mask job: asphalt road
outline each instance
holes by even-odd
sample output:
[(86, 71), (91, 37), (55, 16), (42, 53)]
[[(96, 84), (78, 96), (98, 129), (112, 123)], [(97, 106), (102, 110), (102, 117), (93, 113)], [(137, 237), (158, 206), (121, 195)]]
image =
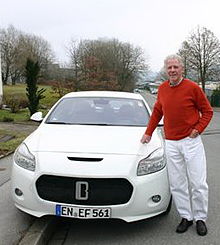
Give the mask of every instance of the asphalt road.
[(12, 154), (10, 156), (0, 159), (0, 245), (14, 245), (18, 243), (34, 220), (32, 216), (26, 214), (18, 210), (14, 205), (11, 197), (10, 190), (10, 178), (12, 158)]
[[(220, 236), (219, 232), (220, 222), (219, 208), (220, 200), (220, 194), (219, 190), (220, 182), (220, 157), (219, 153), (220, 147), (220, 112), (215, 112), (211, 123), (202, 136), (206, 151), (208, 167), (208, 182), (210, 191), (209, 198), (209, 216), (207, 223), (209, 231), (207, 236), (203, 237), (198, 236), (195, 229), (195, 225), (189, 228), (187, 232), (183, 234), (177, 234), (175, 231), (176, 227), (180, 220), (173, 204), (173, 206), (169, 215), (155, 217), (150, 219), (132, 223), (127, 223), (117, 220), (110, 220), (106, 221), (102, 220), (86, 220), (62, 219), (48, 245), (62, 244), (63, 245), (94, 245), (120, 245), (125, 244), (140, 245), (144, 244), (153, 245), (206, 245), (219, 245)], [(143, 94), (151, 106), (154, 102), (155, 98), (150, 95)]]
[[(24, 235), (32, 223), (34, 222), (35, 218), (20, 211), (14, 206), (11, 196), (10, 189), (10, 178), (12, 162), (12, 154), (8, 156), (0, 159), (0, 245), (13, 245), (17, 244)], [(16, 131), (24, 131), (30, 133), (38, 126), (36, 125), (30, 125), (10, 123), (2, 123), (1, 121), (0, 125), (1, 129), (4, 129)]]

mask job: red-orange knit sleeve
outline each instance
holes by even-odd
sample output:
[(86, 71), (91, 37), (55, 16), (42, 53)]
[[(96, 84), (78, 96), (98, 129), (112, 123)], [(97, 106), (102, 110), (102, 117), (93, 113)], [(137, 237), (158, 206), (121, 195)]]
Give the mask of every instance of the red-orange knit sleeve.
[(150, 135), (150, 137), (153, 133), (153, 132), (157, 126), (161, 119), (163, 115), (162, 107), (159, 99), (159, 94), (158, 92), (158, 97), (153, 109), (153, 111), (148, 124), (147, 127), (146, 131), (145, 132), (146, 135)]
[(198, 122), (194, 127), (196, 129), (200, 132), (198, 133), (202, 133), (209, 123), (213, 115), (213, 110), (205, 94), (200, 87), (196, 87), (194, 91), (195, 92), (196, 104), (197, 107), (201, 114), (201, 116)]

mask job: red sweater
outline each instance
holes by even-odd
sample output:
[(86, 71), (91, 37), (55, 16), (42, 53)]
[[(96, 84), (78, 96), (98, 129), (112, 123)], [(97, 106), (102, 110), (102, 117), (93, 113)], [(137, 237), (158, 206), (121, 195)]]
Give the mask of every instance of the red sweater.
[(187, 79), (183, 79), (183, 80), (179, 85), (171, 87), (168, 81), (163, 82), (160, 86), (158, 90), (158, 94), (156, 103), (155, 103), (153, 111), (145, 133), (146, 135), (151, 135), (157, 126), (163, 115), (164, 117), (164, 126), (165, 138), (171, 140), (177, 140), (182, 139), (190, 135), (192, 129), (197, 129), (201, 134), (205, 128), (206, 128), (212, 117), (213, 111), (204, 93), (200, 87), (196, 83), (191, 81)]

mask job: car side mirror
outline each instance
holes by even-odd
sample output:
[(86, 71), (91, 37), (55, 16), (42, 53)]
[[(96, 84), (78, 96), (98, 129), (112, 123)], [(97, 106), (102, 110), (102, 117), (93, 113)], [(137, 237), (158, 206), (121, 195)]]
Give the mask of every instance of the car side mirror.
[(41, 122), (43, 120), (43, 116), (42, 112), (37, 112), (33, 114), (30, 118), (32, 120), (37, 122)]

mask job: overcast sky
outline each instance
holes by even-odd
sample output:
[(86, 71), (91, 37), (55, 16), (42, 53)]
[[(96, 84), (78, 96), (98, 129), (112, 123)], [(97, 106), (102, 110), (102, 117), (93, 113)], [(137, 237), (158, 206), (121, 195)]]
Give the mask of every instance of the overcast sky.
[(153, 71), (158, 71), (162, 68), (164, 58), (168, 55), (177, 52), (183, 42), (194, 28), (195, 29), (198, 25), (207, 27), (220, 39), (220, 0), (120, 0), (0, 0), (0, 28), (6, 28), (10, 23), (18, 29), (28, 33), (39, 35), (48, 41), (51, 45), (59, 62), (67, 61), (65, 46), (67, 46), (71, 39), (95, 39), (103, 37), (108, 38), (116, 38), (121, 41), (131, 43), (142, 48), (148, 58), (150, 66)]

